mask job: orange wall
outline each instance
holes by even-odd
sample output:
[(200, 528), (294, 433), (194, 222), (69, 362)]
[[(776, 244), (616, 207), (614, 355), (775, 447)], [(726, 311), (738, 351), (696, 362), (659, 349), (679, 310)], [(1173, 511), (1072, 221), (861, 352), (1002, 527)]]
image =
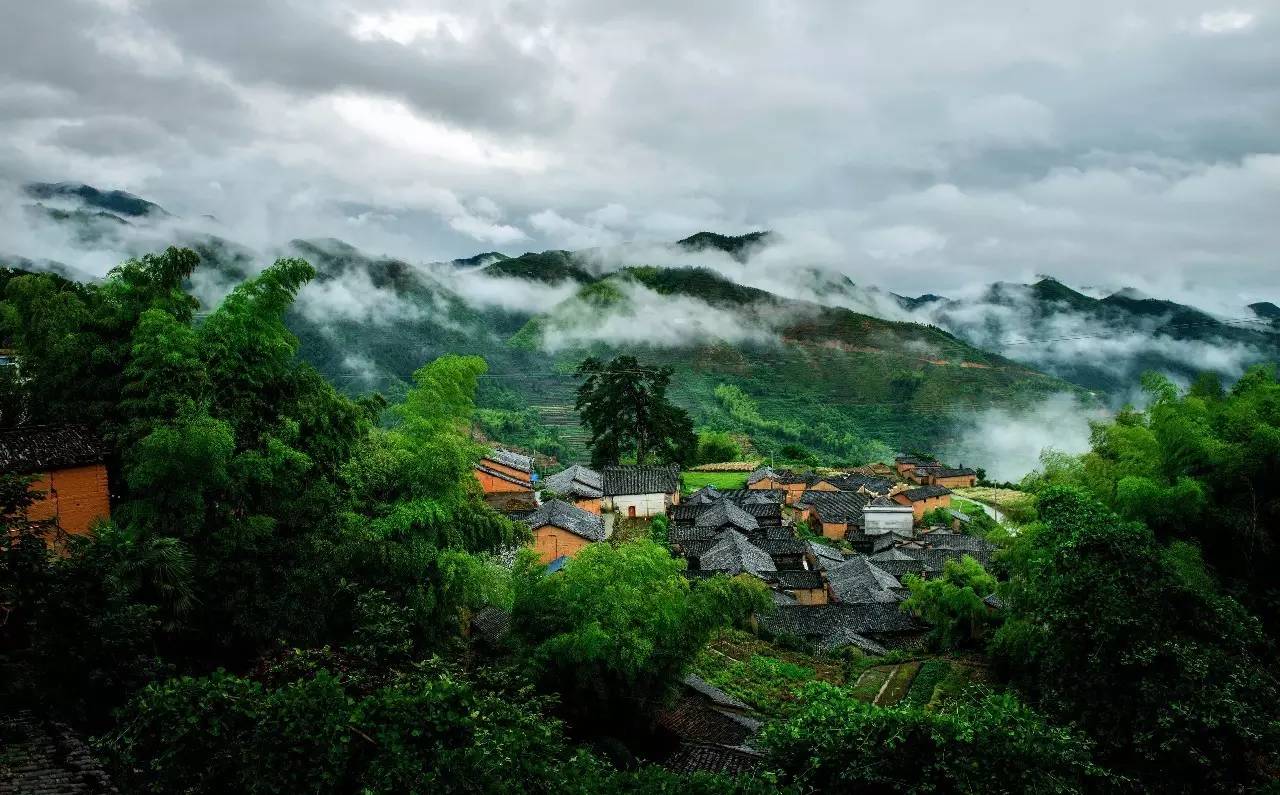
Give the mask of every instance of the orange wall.
[(508, 481), (488, 474), (479, 470), (474, 470), (475, 475), (485, 493), (532, 492), (532, 484), (527, 485), (517, 485)]
[(533, 530), (533, 548), (537, 553), (541, 563), (546, 564), (561, 556), (572, 557), (590, 542), (574, 534), (552, 525), (543, 525)]
[(827, 538), (836, 540), (843, 539), (847, 533), (848, 527), (846, 523), (831, 523), (823, 522), (821, 526), (822, 528), (822, 535)]
[(44, 497), (30, 507), (28, 517), (33, 521), (56, 520), (59, 527), (69, 534), (86, 534), (97, 520), (109, 518), (109, 503), (106, 468), (102, 463), (64, 469), (41, 475), (30, 488), (44, 493)]
[(917, 521), (921, 520), (925, 514), (938, 508), (949, 508), (951, 504), (951, 495), (948, 494), (937, 497), (912, 502), (900, 493), (899, 495), (895, 495), (900, 504), (910, 504), (913, 509), (914, 515)]
[(964, 488), (973, 487), (976, 482), (976, 476), (971, 476), (939, 477), (930, 478), (933, 484), (943, 486), (949, 488)]
[(791, 591), (799, 604), (806, 605), (820, 605), (829, 603), (825, 587), (817, 589), (798, 589)]
[(575, 500), (573, 504), (582, 509), (598, 515), (601, 513), (601, 498), (585, 498)]

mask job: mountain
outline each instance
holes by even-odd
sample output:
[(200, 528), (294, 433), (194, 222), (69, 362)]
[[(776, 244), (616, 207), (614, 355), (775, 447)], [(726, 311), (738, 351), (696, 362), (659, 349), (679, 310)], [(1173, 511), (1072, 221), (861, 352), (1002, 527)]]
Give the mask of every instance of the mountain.
[[(573, 410), (574, 368), (584, 357), (628, 353), (675, 369), (673, 394), (700, 426), (734, 431), (764, 454), (798, 443), (830, 462), (862, 462), (901, 449), (942, 449), (961, 432), (974, 409), (1029, 407), (1052, 394), (1123, 393), (1145, 368), (1188, 378), (1207, 365), (1231, 377), (1253, 362), (1280, 360), (1269, 326), (1222, 322), (1197, 309), (1127, 291), (1096, 299), (1049, 278), (1027, 285), (997, 282), (973, 299), (901, 296), (855, 282), (837, 270), (807, 264), (786, 271), (785, 296), (698, 266), (698, 253), (726, 252), (749, 272), (753, 255), (776, 239), (769, 231), (731, 236), (702, 231), (670, 245), (692, 267), (617, 266), (627, 254), (554, 250), (508, 255), (494, 250), (442, 263), (413, 263), (369, 254), (337, 239), (293, 240), (283, 253), (308, 258), (318, 273), (291, 310), (287, 321), (301, 341), (301, 354), (346, 390), (398, 393), (421, 364), (448, 352), (483, 355), (491, 367), (479, 390), (481, 428), (494, 438), (564, 458), (582, 457), (584, 436)], [(264, 264), (266, 257), (223, 237), (181, 232), (179, 220), (145, 198), (68, 183), (42, 184), (27, 189), (37, 221), (64, 229), (72, 243), (88, 250), (110, 248), (137, 254), (173, 242), (193, 247), (203, 258), (190, 287), (207, 307)], [(25, 259), (18, 265), (57, 270), (57, 264)]]
[(115, 216), (122, 216), (135, 218), (168, 216), (167, 212), (156, 204), (129, 193), (117, 190), (103, 191), (88, 185), (77, 183), (64, 182), (62, 183), (30, 183), (24, 186), (24, 192), (32, 198), (40, 201), (61, 200), (76, 202), (86, 208), (93, 208)]
[(1161, 372), (1188, 382), (1203, 370), (1214, 370), (1230, 380), (1254, 363), (1280, 361), (1280, 339), (1265, 324), (1237, 319), (1222, 320), (1194, 307), (1123, 290), (1099, 299), (1084, 294), (1048, 277), (1030, 285), (1003, 282), (992, 285), (977, 298), (962, 300), (925, 296), (902, 304), (918, 319), (941, 326), (974, 345), (1003, 354), (1088, 389), (1108, 393), (1124, 393), (1147, 369)]

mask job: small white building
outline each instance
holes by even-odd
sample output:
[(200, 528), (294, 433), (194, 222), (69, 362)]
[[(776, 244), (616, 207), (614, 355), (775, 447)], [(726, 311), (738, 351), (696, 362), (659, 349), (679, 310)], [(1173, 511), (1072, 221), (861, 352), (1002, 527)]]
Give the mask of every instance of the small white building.
[(680, 474), (678, 466), (619, 466), (607, 467), (602, 471), (603, 493), (602, 508), (626, 517), (649, 517), (666, 513), (668, 507), (679, 502), (680, 486)]
[(902, 505), (885, 497), (877, 497), (866, 504), (863, 508), (863, 532), (867, 535), (877, 536), (891, 533), (903, 537), (911, 538), (913, 532), (914, 512), (910, 505)]

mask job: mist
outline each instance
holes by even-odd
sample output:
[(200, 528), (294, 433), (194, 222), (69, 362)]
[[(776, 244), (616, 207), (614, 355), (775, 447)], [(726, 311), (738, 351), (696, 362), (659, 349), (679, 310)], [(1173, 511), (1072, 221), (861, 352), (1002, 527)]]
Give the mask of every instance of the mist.
[(1072, 395), (1063, 392), (1024, 410), (993, 408), (973, 414), (957, 415), (956, 427), (962, 430), (958, 438), (940, 451), (945, 460), (966, 466), (983, 468), (990, 480), (1016, 482), (1037, 468), (1042, 452), (1049, 449), (1071, 454), (1085, 453), (1090, 447), (1090, 422), (1105, 419), (1109, 413), (1097, 408), (1088, 408)]

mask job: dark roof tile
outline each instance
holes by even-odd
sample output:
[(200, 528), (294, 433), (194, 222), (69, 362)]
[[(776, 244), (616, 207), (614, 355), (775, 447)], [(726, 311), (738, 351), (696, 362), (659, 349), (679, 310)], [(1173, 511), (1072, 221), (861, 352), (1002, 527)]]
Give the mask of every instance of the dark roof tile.
[(24, 427), (0, 432), (0, 473), (29, 474), (103, 462), (105, 455), (103, 443), (85, 427), (72, 425), (60, 426), (46, 426)]
[(532, 528), (550, 525), (563, 529), (590, 541), (602, 541), (605, 537), (605, 529), (602, 517), (561, 500), (553, 500), (542, 505), (525, 521)]
[(620, 496), (644, 494), (674, 494), (680, 491), (680, 476), (679, 467), (673, 466), (614, 466), (605, 468), (602, 473), (603, 493), (607, 496)]

